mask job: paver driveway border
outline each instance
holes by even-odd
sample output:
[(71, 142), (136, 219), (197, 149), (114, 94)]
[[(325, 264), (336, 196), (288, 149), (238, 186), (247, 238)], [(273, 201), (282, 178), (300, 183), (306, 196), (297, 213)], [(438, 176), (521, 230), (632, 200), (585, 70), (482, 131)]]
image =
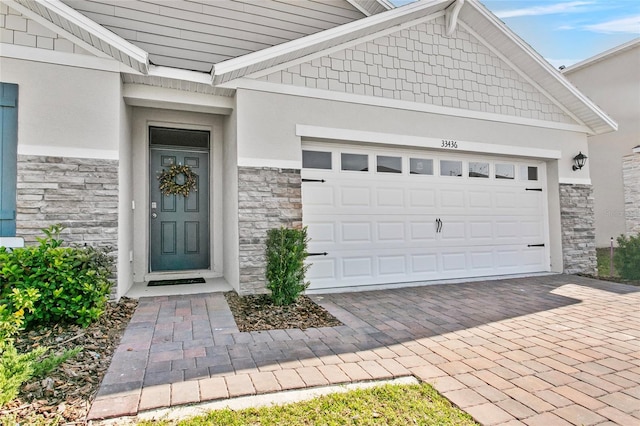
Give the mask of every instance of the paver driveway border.
[(407, 376), (412, 375), (435, 386), (437, 390), (484, 425), (586, 425), (605, 424), (640, 425), (640, 288), (568, 275), (536, 277), (310, 296), (343, 322), (343, 326), (239, 333), (222, 294), (142, 298), (125, 332), (87, 418), (92, 419), (131, 416), (145, 410), (296, 389)]

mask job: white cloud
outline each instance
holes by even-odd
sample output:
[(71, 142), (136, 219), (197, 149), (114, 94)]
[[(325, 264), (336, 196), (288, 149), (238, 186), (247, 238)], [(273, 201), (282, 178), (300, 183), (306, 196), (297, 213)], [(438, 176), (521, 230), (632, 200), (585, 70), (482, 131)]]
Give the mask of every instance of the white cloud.
[(567, 25), (564, 25), (557, 27), (557, 30), (573, 30), (577, 28), (575, 26)]
[(565, 2), (542, 6), (535, 6), (527, 8), (499, 11), (495, 12), (495, 15), (500, 18), (509, 18), (527, 16), (534, 16), (554, 14), (577, 12), (583, 11), (584, 10), (579, 8), (596, 3), (592, 1), (574, 1), (572, 2)]
[(623, 33), (640, 34), (640, 15), (636, 16), (604, 22), (598, 24), (588, 25), (584, 27), (587, 30), (599, 33)]

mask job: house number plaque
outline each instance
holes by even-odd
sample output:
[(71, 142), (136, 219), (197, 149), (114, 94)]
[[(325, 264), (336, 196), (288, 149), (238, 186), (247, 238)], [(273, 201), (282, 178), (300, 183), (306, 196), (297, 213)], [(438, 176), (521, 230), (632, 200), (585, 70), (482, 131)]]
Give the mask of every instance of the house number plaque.
[(441, 142), (441, 148), (446, 148), (457, 149), (458, 147), (458, 142), (454, 140), (448, 140), (442, 139)]

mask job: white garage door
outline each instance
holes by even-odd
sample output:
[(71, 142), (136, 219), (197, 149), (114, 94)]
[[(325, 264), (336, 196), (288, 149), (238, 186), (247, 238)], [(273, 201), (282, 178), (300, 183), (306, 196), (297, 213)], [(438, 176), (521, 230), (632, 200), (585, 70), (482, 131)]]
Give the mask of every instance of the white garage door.
[(311, 266), (307, 275), (313, 289), (322, 289), (550, 271), (549, 263), (546, 197), (546, 177), (544, 163), (519, 159), (429, 151), (363, 147), (331, 144), (305, 143), (303, 147), (302, 191), (303, 221), (308, 228)]

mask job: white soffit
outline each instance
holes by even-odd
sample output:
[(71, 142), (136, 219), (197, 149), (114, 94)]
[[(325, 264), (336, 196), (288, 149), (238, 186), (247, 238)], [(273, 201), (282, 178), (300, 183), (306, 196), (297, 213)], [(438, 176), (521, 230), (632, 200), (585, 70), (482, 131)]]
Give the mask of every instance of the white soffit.
[(367, 16), (374, 15), (396, 7), (389, 2), (385, 0), (347, 0), (347, 2)]
[(5, 4), (84, 48), (93, 53), (103, 57), (110, 57), (143, 74), (148, 73), (148, 53), (130, 43), (58, 0), (4, 0)]

